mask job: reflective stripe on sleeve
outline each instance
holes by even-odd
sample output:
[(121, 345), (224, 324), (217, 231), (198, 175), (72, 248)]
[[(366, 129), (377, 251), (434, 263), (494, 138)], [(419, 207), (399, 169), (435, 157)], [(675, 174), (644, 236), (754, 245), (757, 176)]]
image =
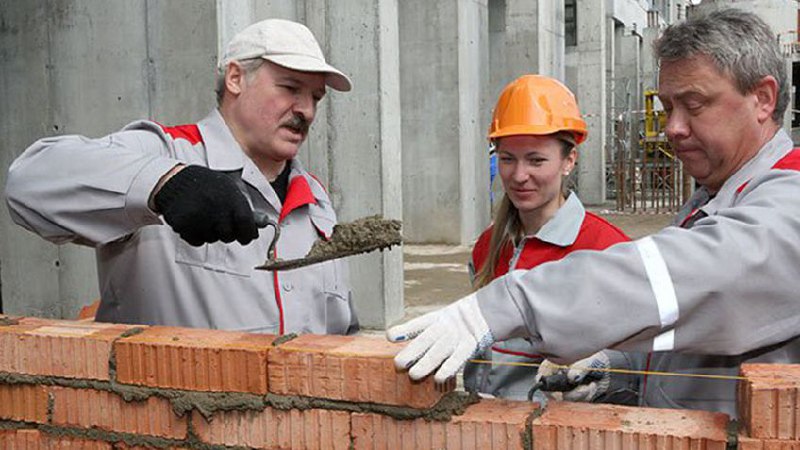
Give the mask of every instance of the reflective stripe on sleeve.
[[(678, 304), (673, 283), (665, 262), (657, 246), (650, 236), (636, 241), (637, 248), (642, 259), (657, 305), (662, 329), (672, 325), (678, 320), (679, 314)], [(670, 330), (654, 338), (653, 351), (666, 351), (674, 349), (674, 330)]]
[(671, 329), (655, 337), (653, 343), (653, 350), (651, 350), (655, 352), (664, 351), (669, 351), (674, 349), (674, 344), (675, 330)]

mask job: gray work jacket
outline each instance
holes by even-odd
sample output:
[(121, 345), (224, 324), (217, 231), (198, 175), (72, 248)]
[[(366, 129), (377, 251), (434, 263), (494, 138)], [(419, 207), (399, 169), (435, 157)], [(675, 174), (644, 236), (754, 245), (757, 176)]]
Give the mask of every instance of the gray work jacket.
[[(800, 151), (793, 151), (790, 137), (781, 129), (753, 158), (728, 179), (713, 199), (700, 207), (707, 216), (699, 219), (689, 228), (674, 226), (633, 242), (618, 244), (602, 252), (575, 252), (560, 261), (541, 265), (531, 271), (514, 271), (477, 292), (478, 303), (496, 338), (529, 336), (538, 352), (559, 363), (570, 363), (605, 348), (655, 352), (649, 369), (676, 372), (735, 374), (743, 361), (800, 362), (800, 296)], [(736, 381), (650, 376), (643, 403), (649, 406), (706, 409), (725, 412), (735, 417)], [(701, 188), (678, 217), (678, 225), (684, 219), (705, 192)]]
[(292, 160), (286, 204), (282, 204), (268, 181), (241, 149), (216, 108), (196, 125), (165, 127), (150, 121), (137, 121), (116, 133), (95, 140), (73, 135), (42, 139), (28, 148), (11, 166), (5, 193), (13, 221), (55, 243), (73, 242), (96, 248), (101, 298), (97, 321), (170, 325), (273, 333), (288, 332), (345, 334), (357, 330), (357, 320), (351, 304), (346, 262), (336, 260), (283, 272), (255, 271), (254, 267), (264, 262), (274, 231), (271, 227), (259, 230), (259, 238), (247, 245), (216, 243), (194, 247), (185, 242), (148, 207), (148, 199), (159, 178), (178, 163), (202, 165), (215, 170), (240, 173), (253, 206), (267, 212), (272, 219), (280, 222), (281, 234), (277, 244), (277, 256), (284, 259), (303, 257), (320, 236), (330, 236), (337, 219), (326, 191), (296, 160)]

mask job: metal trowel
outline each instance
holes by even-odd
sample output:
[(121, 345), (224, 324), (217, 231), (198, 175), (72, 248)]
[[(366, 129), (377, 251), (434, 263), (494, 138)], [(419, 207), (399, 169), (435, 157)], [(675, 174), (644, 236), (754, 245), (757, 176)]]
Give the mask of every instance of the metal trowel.
[(247, 189), (241, 175), (241, 170), (223, 172), (231, 178), (253, 207), (254, 221), (259, 228), (271, 227), (275, 230), (273, 238), (268, 248), (266, 262), (254, 269), (272, 271), (294, 269), (326, 261), (387, 248), (402, 243), (401, 224), (400, 220), (388, 220), (376, 215), (362, 218), (349, 223), (342, 223), (335, 225), (332, 234), (329, 239), (318, 239), (305, 257), (287, 260), (277, 259), (275, 247), (280, 236), (280, 227), (275, 221), (271, 220), (266, 212), (254, 207)]
[(278, 225), (269, 219), (263, 211), (255, 210), (254, 214), (257, 225), (261, 228), (271, 226), (275, 229), (275, 233), (268, 249), (266, 262), (254, 269), (272, 271), (294, 269), (326, 261), (388, 248), (402, 243), (401, 224), (399, 220), (384, 219), (380, 216), (370, 216), (347, 223), (342, 223), (335, 225), (330, 239), (320, 239), (316, 241), (307, 255), (302, 258), (284, 260), (275, 258), (276, 253), (274, 249), (280, 234)]

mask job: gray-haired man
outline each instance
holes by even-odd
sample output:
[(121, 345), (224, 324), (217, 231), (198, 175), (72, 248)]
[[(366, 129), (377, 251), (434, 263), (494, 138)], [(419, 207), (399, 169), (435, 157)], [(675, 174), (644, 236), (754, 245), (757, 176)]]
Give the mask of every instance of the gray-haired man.
[[(780, 125), (788, 103), (788, 88), (783, 61), (771, 30), (757, 15), (728, 9), (668, 27), (655, 46), (661, 64), (659, 94), (668, 116), (666, 134), (687, 171), (702, 185), (677, 216), (673, 226), (634, 242), (617, 244), (602, 252), (577, 252), (558, 262), (512, 273), (444, 309), (388, 330), (392, 341), (417, 337), (395, 358), (398, 367), (410, 367), (411, 378), (421, 378), (438, 368), (437, 381), (453, 376), (475, 350), (509, 337), (529, 337), (540, 352), (558, 363), (571, 363), (608, 347), (653, 353), (650, 370), (735, 376), (742, 361), (800, 362), (800, 276), (800, 152)], [(642, 401), (644, 405), (719, 410), (735, 416), (735, 381), (650, 377)], [(589, 401), (608, 384), (608, 373), (590, 389), (582, 389)], [(595, 355), (582, 363), (595, 368), (605, 359)]]

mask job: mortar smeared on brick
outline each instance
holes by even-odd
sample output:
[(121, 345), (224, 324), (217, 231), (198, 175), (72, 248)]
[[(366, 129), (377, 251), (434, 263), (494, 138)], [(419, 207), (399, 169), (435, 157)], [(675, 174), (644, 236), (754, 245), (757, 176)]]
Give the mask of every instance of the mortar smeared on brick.
[(35, 428), (36, 424), (32, 426), (24, 422), (0, 420), (0, 431), (5, 430), (14, 430), (31, 429)]
[(0, 326), (9, 326), (18, 325), (20, 320), (18, 319), (20, 318), (4, 317), (0, 317)]
[(727, 450), (738, 450), (738, 445), (739, 425), (737, 419), (732, 419), (728, 422), (726, 431), (727, 433)]
[(288, 342), (298, 337), (298, 333), (290, 333), (278, 337), (274, 339), (271, 345), (273, 346), (277, 346), (284, 343)]
[(521, 433), (521, 439), (524, 450), (534, 450), (533, 433), (532, 434), (533, 427), (533, 421), (539, 417), (543, 414), (545, 405), (539, 404), (536, 410), (533, 411), (527, 418), (524, 432)]
[(253, 394), (226, 392), (202, 392), (176, 391), (164, 391), (163, 394), (167, 395), (172, 405), (173, 410), (180, 418), (192, 410), (196, 410), (207, 420), (212, 420), (214, 414), (219, 411), (247, 410), (262, 411), (269, 405), (263, 396)]
[[(0, 372), (0, 384), (22, 384), (55, 386), (106, 391), (118, 395), (126, 402), (138, 402), (145, 401), (152, 396), (156, 396), (169, 400), (176, 415), (182, 417), (194, 408), (208, 420), (216, 411), (245, 410), (263, 411), (269, 405), (263, 396), (252, 394), (224, 392), (199, 392), (136, 386), (103, 381), (64, 378), (51, 376), (46, 376), (15, 374)], [(51, 408), (48, 404), (48, 416), (51, 412)]]
[(139, 334), (143, 332), (146, 329), (142, 327), (136, 327), (125, 331), (122, 334), (112, 341), (108, 364), (109, 370), (109, 379), (115, 382), (116, 378), (116, 347), (115, 343), (121, 339)]
[(0, 372), (0, 384), (23, 384), (44, 385), (101, 390), (117, 394), (127, 402), (136, 402), (145, 401), (153, 395), (170, 401), (173, 410), (177, 416), (182, 417), (192, 410), (196, 410), (207, 420), (211, 420), (217, 411), (243, 410), (262, 411), (267, 407), (283, 410), (296, 409), (302, 410), (319, 408), (352, 412), (370, 412), (382, 414), (401, 420), (410, 420), (421, 418), (428, 420), (447, 421), (454, 415), (461, 415), (468, 406), (480, 400), (476, 393), (451, 392), (445, 395), (434, 407), (427, 409), (418, 409), (365, 402), (351, 402), (299, 396), (283, 396), (272, 394), (262, 396), (254, 394), (226, 392), (201, 392), (136, 386), (104, 381), (62, 378), (62, 377), (15, 374)]
[(266, 395), (266, 401), (272, 408), (283, 410), (296, 409), (300, 410), (313, 409), (323, 409), (340, 410), (349, 412), (364, 413), (370, 412), (385, 415), (400, 420), (411, 420), (420, 418), (437, 421), (449, 421), (453, 415), (462, 415), (468, 406), (479, 401), (479, 396), (475, 393), (451, 392), (444, 395), (436, 405), (427, 409), (417, 409), (413, 408), (364, 402), (347, 402), (313, 397)]
[(0, 372), (0, 384), (23, 384), (57, 386), (75, 388), (100, 390), (114, 393), (121, 396), (126, 402), (135, 401), (144, 401), (154, 394), (155, 389), (141, 387), (128, 385), (123, 385), (113, 382), (82, 379), (75, 379), (52, 376), (17, 374), (4, 372)]
[(41, 424), (33, 426), (24, 423), (0, 421), (0, 430), (36, 430), (52, 437), (64, 437), (92, 441), (105, 442), (113, 445), (123, 443), (128, 447), (168, 449), (173, 448), (189, 448), (197, 450), (249, 450), (245, 447), (218, 445), (201, 442), (197, 437), (190, 434), (186, 440), (175, 440), (151, 436), (146, 436), (127, 433), (107, 431), (96, 429), (88, 429), (56, 426)]
[(156, 448), (165, 449), (185, 445), (184, 441), (168, 439), (155, 436), (149, 436), (118, 432), (109, 431), (92, 428), (80, 428), (64, 427), (41, 424), (36, 427), (41, 431), (49, 435), (60, 437), (68, 437), (88, 439), (113, 443), (123, 442), (129, 446), (135, 447)]

